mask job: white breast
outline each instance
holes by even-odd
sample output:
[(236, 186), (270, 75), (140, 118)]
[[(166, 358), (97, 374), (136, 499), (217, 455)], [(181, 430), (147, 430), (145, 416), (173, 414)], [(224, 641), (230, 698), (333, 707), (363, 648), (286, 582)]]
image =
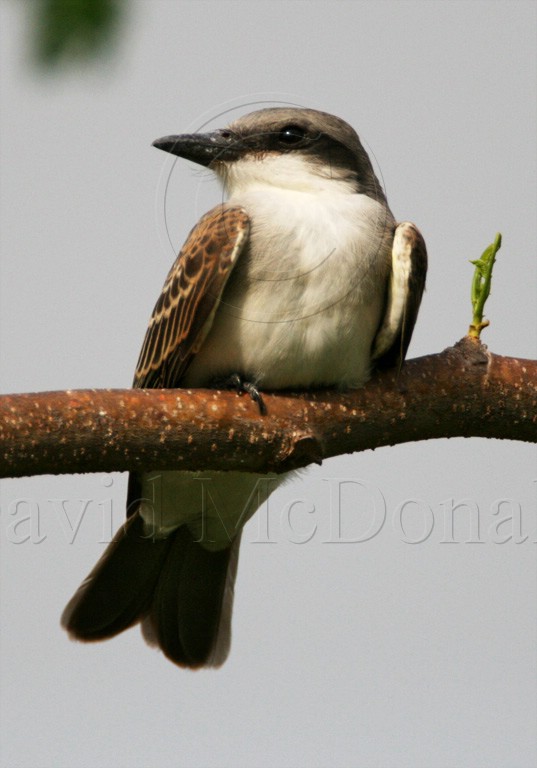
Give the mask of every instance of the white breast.
[(389, 267), (393, 219), (384, 206), (368, 197), (351, 192), (348, 184), (332, 179), (316, 179), (309, 185), (281, 172), (260, 179), (254, 175), (264, 163), (254, 165), (251, 173), (241, 173), (228, 202), (245, 207), (251, 219), (251, 235), (247, 251), (241, 255), (226, 288), (207, 339), (191, 364), (184, 381), (185, 386), (203, 386), (216, 378), (236, 372), (266, 388), (302, 387), (328, 385), (361, 386), (369, 376), (371, 345), (380, 322)]

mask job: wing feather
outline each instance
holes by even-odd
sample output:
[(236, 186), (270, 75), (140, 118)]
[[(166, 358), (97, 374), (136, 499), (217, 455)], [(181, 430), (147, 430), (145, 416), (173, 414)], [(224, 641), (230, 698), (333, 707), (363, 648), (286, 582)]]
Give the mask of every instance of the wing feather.
[(220, 205), (208, 212), (191, 231), (168, 275), (152, 315), (140, 354), (135, 374), (133, 386), (139, 388), (173, 387), (178, 385), (191, 359), (198, 349), (209, 330), (216, 308), (233, 267), (246, 243), (249, 231), (249, 219), (244, 209), (234, 206)]
[(427, 266), (427, 253), (424, 239), (415, 225), (409, 222), (401, 222), (395, 229), (392, 251), (392, 269), (384, 316), (373, 344), (372, 357), (377, 367), (384, 368), (402, 364), (412, 335), (425, 285)]

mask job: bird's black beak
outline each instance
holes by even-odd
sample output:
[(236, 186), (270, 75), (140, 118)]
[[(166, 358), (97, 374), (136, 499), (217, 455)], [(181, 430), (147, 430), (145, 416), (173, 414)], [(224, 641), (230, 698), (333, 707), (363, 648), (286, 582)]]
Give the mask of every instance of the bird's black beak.
[(225, 129), (203, 134), (188, 134), (167, 136), (154, 141), (153, 146), (183, 158), (190, 160), (206, 167), (210, 166), (214, 161), (231, 161), (238, 158), (243, 151), (244, 147), (239, 137), (231, 131)]

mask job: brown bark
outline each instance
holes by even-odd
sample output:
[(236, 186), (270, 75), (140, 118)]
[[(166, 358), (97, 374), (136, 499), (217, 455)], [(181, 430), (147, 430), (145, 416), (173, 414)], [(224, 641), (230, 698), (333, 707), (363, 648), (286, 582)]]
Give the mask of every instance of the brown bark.
[(215, 390), (87, 390), (10, 395), (0, 397), (0, 477), (105, 471), (184, 469), (236, 469), (259, 472), (280, 472), (341, 454), (412, 441), (444, 437), (475, 436), (537, 442), (537, 362), (493, 355), (482, 344), (467, 337), (441, 353), (407, 361), (400, 372), (389, 371), (378, 374), (362, 389), (342, 393), (332, 390), (292, 394), (263, 394), (269, 413), (263, 417), (249, 397)]

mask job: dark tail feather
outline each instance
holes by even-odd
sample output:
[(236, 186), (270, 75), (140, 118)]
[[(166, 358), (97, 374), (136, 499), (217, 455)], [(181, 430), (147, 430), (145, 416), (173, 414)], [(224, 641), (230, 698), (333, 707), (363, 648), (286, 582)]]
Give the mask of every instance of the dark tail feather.
[(136, 513), (121, 527), (97, 564), (79, 588), (64, 610), (61, 621), (63, 626), (74, 638), (85, 641), (102, 640), (113, 636), (136, 623), (142, 614), (148, 610), (157, 581), (171, 543), (168, 539), (153, 540), (144, 534), (143, 521)]
[(233, 588), (237, 567), (240, 536), (236, 538), (229, 549), (211, 553), (196, 542), (186, 526), (182, 526), (165, 539), (148, 539), (140, 516), (136, 512), (125, 523), (93, 570), (74, 595), (63, 613), (62, 624), (73, 638), (86, 641), (102, 640), (114, 636), (142, 619), (144, 636), (148, 642), (159, 645), (167, 657), (177, 664), (190, 667), (219, 666), (225, 659), (229, 650), (231, 612), (233, 600)]
[(233, 600), (234, 584), (237, 567), (240, 536), (227, 549), (215, 552), (208, 551), (194, 540), (188, 528), (184, 526), (175, 532), (173, 544), (160, 575), (148, 616), (143, 620), (143, 631), (147, 641), (158, 645), (169, 659), (182, 667), (221, 666), (229, 653), (231, 615)]

